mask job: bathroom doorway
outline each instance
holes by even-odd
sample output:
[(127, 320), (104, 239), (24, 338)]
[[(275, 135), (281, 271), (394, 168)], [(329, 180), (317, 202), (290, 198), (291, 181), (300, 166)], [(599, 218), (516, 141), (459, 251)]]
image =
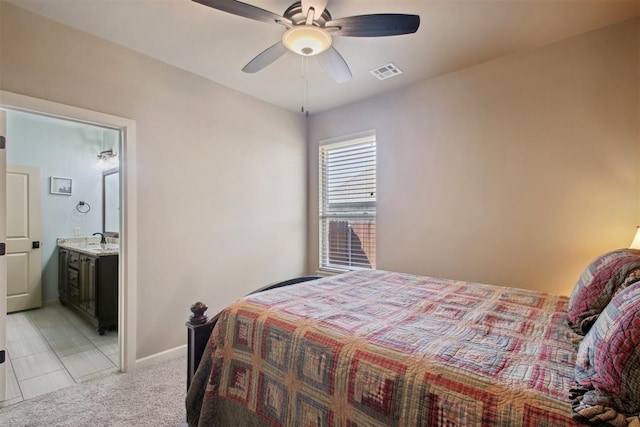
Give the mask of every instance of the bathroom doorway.
[[(7, 111), (7, 161), (9, 170), (17, 166), (36, 168), (41, 171), (39, 185), (41, 213), (41, 237), (37, 248), (29, 248), (33, 256), (41, 259), (42, 295), (40, 308), (27, 311), (9, 308), (7, 323), (7, 346), (9, 363), (7, 377), (7, 400), (29, 399), (94, 377), (117, 372), (120, 366), (117, 329), (95, 331), (90, 307), (95, 315), (95, 305), (105, 305), (77, 280), (73, 282), (68, 276), (83, 270), (61, 265), (57, 240), (63, 239), (70, 244), (100, 241), (100, 236), (105, 234), (103, 171), (117, 169), (120, 150), (120, 130), (17, 111)], [(83, 252), (77, 252), (88, 266), (88, 261), (114, 267), (112, 283), (96, 285), (102, 288), (111, 287), (113, 296), (117, 295), (117, 262), (105, 263), (118, 257), (116, 250), (103, 257), (97, 250), (95, 256), (83, 258)], [(108, 232), (110, 242), (118, 246), (119, 214)], [(8, 288), (10, 295), (15, 275), (8, 269)], [(117, 297), (111, 303), (113, 312), (117, 311)], [(17, 208), (10, 203), (6, 206), (8, 211)], [(113, 208), (119, 212), (119, 200)], [(9, 251), (8, 261), (14, 259)], [(68, 281), (68, 290), (62, 287)], [(106, 162), (104, 153), (110, 154)], [(8, 239), (12, 230), (8, 227)], [(15, 300), (15, 294), (7, 297)]]
[[(80, 123), (116, 132), (120, 151), (127, 163), (120, 171), (120, 199), (121, 203), (120, 226), (120, 261), (118, 271), (118, 334), (113, 346), (102, 343), (105, 351), (110, 353), (116, 361), (113, 367), (124, 372), (135, 367), (135, 295), (136, 283), (135, 276), (136, 264), (135, 251), (137, 230), (135, 224), (135, 122), (130, 120), (100, 113), (3, 91), (0, 91), (0, 108), (9, 115), (29, 113), (44, 119), (63, 118), (69, 123), (76, 125)], [(83, 194), (75, 192), (73, 177), (64, 176), (60, 178), (72, 178), (71, 196), (56, 194), (59, 198), (79, 196), (75, 199), (74, 208), (80, 206), (80, 212), (73, 211), (72, 215), (82, 215), (90, 205), (95, 214), (103, 209), (101, 197), (92, 205), (87, 188)], [(45, 187), (47, 194), (53, 197), (54, 193), (65, 193), (66, 189), (52, 189), (51, 178), (56, 175), (44, 172), (42, 180), (47, 182)], [(84, 234), (83, 228), (87, 221), (79, 221), (73, 228), (71, 235)], [(7, 135), (7, 147), (12, 146), (11, 129)], [(44, 318), (39, 326), (46, 328), (51, 321)], [(6, 170), (6, 162), (4, 158), (0, 170), (4, 176)], [(48, 292), (43, 299), (45, 303), (50, 302), (52, 293)], [(0, 323), (6, 324), (5, 314), (0, 312)], [(95, 165), (98, 153), (94, 151), (92, 164)], [(107, 141), (103, 137), (98, 148), (101, 149)], [(102, 182), (101, 172), (99, 178), (99, 189)], [(4, 346), (4, 342), (0, 342), (0, 351)], [(8, 371), (3, 363), (0, 368)], [(101, 221), (96, 232), (101, 230)], [(86, 227), (93, 229), (93, 224)], [(61, 164), (67, 160), (63, 157)]]

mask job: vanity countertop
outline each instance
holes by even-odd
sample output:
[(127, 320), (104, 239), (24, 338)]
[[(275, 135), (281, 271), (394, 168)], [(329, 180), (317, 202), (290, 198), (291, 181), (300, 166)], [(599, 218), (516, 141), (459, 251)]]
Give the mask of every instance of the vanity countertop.
[(91, 256), (98, 256), (119, 255), (119, 238), (106, 237), (107, 244), (100, 244), (100, 237), (72, 237), (70, 238), (57, 238), (57, 246), (63, 248), (79, 252)]

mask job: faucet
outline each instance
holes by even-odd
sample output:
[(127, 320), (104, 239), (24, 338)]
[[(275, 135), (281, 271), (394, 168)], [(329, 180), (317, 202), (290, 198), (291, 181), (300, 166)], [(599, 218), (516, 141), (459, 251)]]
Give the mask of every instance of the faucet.
[(104, 234), (99, 232), (93, 233), (93, 236), (98, 235), (102, 236), (101, 237), (100, 245), (101, 244), (103, 245), (106, 244), (106, 240)]

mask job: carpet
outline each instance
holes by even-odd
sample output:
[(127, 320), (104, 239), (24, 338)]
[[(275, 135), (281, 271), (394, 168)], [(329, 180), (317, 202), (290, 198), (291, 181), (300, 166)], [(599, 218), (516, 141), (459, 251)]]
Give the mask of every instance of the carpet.
[(22, 427), (51, 426), (186, 426), (185, 398), (186, 394), (186, 358), (176, 358), (129, 372), (110, 375), (85, 382), (0, 409), (0, 426)]

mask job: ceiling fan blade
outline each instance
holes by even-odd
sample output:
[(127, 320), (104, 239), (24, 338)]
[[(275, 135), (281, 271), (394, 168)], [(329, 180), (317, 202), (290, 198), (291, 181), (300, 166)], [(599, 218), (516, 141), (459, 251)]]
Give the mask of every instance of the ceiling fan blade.
[(337, 83), (343, 83), (350, 80), (352, 78), (352, 74), (346, 62), (338, 51), (332, 46), (327, 51), (317, 56), (317, 57), (326, 73), (330, 75)]
[(272, 23), (281, 23), (289, 26), (293, 24), (290, 20), (272, 12), (235, 0), (192, 0), (203, 5), (232, 14), (243, 17), (263, 22)]
[(301, 0), (302, 11), (305, 16), (309, 15), (308, 14), (309, 8), (314, 8), (314, 20), (319, 18), (322, 14), (326, 7), (329, 0)]
[[(332, 36), (372, 37), (387, 36), (391, 36), (414, 33), (418, 30), (420, 19), (419, 15), (396, 14), (372, 14), (370, 15), (361, 15), (337, 19), (329, 21), (325, 24), (325, 28), (329, 30)], [(328, 27), (339, 27), (334, 31)]]
[(287, 49), (281, 41), (276, 43), (259, 54), (254, 58), (247, 64), (245, 66), (241, 71), (248, 73), (254, 73), (261, 70), (272, 63), (286, 53)]

